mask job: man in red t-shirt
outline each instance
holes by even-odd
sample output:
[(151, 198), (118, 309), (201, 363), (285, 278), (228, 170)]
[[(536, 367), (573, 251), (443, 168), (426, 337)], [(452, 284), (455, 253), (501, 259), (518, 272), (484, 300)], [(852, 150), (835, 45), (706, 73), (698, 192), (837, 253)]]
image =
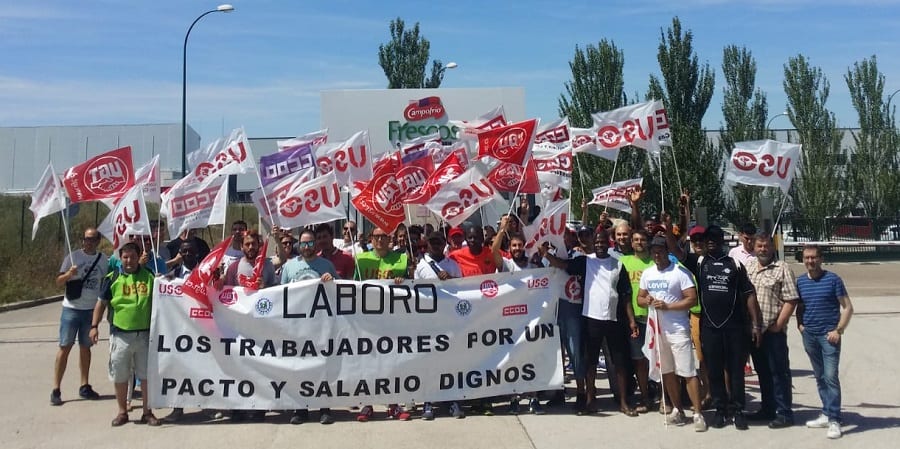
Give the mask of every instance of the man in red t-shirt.
[(315, 227), (316, 247), (320, 251), (319, 256), (332, 262), (340, 279), (354, 279), (355, 265), (354, 258), (341, 250), (334, 246), (334, 232), (331, 224), (323, 223)]
[(483, 229), (478, 226), (469, 226), (465, 232), (467, 246), (452, 251), (448, 256), (459, 265), (463, 277), (476, 276), (486, 274), (495, 273), (498, 267), (492, 252), (484, 247), (484, 238)]

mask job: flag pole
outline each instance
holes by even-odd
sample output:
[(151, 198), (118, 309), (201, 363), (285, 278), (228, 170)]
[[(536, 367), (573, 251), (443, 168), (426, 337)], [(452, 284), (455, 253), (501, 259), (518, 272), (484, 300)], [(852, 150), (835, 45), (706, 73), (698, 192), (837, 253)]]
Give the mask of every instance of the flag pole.
[[(530, 157), (523, 168), (523, 172), (518, 184), (517, 189), (513, 198), (510, 202), (510, 207), (507, 215), (511, 215), (514, 207), (515, 201), (519, 196), (519, 192), (521, 191), (522, 186), (524, 183), (524, 179), (527, 175), (527, 168), (530, 163), (534, 160)], [(482, 228), (484, 225), (484, 218), (482, 213)], [(519, 219), (518, 215), (516, 218)]]
[[(148, 256), (148, 262), (152, 264), (154, 276), (159, 275), (157, 267), (156, 259), (158, 256), (157, 247), (152, 231), (149, 234), (151, 242), (151, 252), (152, 260), (150, 260), (150, 256)], [(141, 201), (145, 211), (146, 209), (146, 202), (143, 194), (143, 190), (142, 188), (138, 190), (140, 195)], [(149, 217), (147, 217), (147, 224), (149, 228)], [(157, 240), (159, 235), (157, 234)], [(159, 226), (158, 231), (159, 233)]]
[(670, 148), (672, 153), (673, 161), (675, 167), (676, 173), (676, 179), (678, 183), (679, 194), (684, 192), (681, 181), (680, 176), (680, 171), (677, 162), (677, 158), (675, 154), (674, 146)]
[[(659, 324), (659, 316), (654, 307), (654, 314), (656, 318), (653, 322), (656, 341), (657, 363), (661, 363), (661, 355), (660, 340), (661, 330)], [(663, 413), (666, 409), (666, 394), (665, 383), (662, 372), (660, 371), (661, 398)], [(667, 430), (668, 428), (668, 422), (666, 414), (664, 412), (664, 425)]]
[[(657, 159), (659, 176), (660, 188), (660, 199), (661, 203), (660, 218), (664, 212), (665, 213), (664, 185), (661, 158), (661, 154), (657, 154)], [(648, 155), (649, 158), (649, 152)]]
[[(621, 149), (618, 150), (616, 160), (614, 161), (614, 165), (610, 182), (611, 186), (614, 182), (616, 172), (618, 160), (621, 154)], [(610, 195), (612, 192), (611, 190), (607, 192), (603, 213), (606, 213), (608, 209), (608, 200)]]
[[(66, 216), (68, 212), (68, 203), (66, 202), (64, 208), (60, 212), (63, 225), (64, 229), (64, 235), (68, 253), (69, 253), (70, 262), (72, 266), (75, 266), (74, 258), (72, 253), (72, 249), (70, 241), (69, 232)], [(61, 200), (65, 202), (64, 198)]]
[(781, 218), (784, 212), (787, 202), (791, 200), (791, 197), (788, 195), (784, 195), (784, 199), (782, 200), (782, 204), (777, 218), (772, 230), (770, 237), (774, 237), (777, 229), (780, 223)]
[[(263, 185), (260, 174), (258, 169), (255, 170), (256, 177), (258, 181), (260, 187), (264, 202), (267, 206), (269, 205), (269, 201), (267, 196), (265, 187)], [(270, 207), (267, 207), (268, 214), (270, 219), (271, 226), (273, 227), (277, 225), (279, 228), (281, 227), (280, 222), (276, 224)], [(224, 224), (223, 226), (223, 233), (224, 231)], [(227, 210), (227, 204), (226, 206), (226, 212)]]

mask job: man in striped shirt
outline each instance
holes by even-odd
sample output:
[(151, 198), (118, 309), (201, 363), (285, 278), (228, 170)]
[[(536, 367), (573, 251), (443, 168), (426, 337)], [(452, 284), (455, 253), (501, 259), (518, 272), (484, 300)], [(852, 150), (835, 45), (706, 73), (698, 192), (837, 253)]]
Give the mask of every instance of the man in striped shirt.
[(822, 268), (823, 257), (820, 247), (810, 245), (803, 248), (803, 262), (808, 274), (799, 276), (797, 283), (800, 300), (797, 310), (798, 327), (803, 338), (804, 347), (812, 365), (820, 398), (823, 404), (822, 412), (819, 417), (806, 423), (807, 427), (816, 428), (828, 428), (826, 436), (831, 439), (841, 438), (841, 394), (839, 378), (839, 366), (842, 336), (853, 313), (853, 308), (842, 280), (839, 276)]

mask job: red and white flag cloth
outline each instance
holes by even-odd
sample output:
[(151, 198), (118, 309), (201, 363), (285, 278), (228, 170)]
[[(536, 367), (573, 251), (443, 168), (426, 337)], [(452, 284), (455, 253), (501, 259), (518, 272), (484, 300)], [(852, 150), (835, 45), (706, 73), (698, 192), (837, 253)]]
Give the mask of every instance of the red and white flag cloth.
[(656, 100), (627, 106), (611, 111), (592, 114), (596, 131), (596, 143), (599, 150), (616, 149), (630, 145), (644, 149), (654, 154), (658, 154), (663, 145), (672, 146), (672, 135), (667, 116), (666, 110), (661, 101)]
[(66, 209), (66, 204), (59, 178), (57, 177), (51, 164), (49, 163), (31, 196), (32, 200), (29, 208), (33, 214), (34, 219), (32, 236), (32, 240), (34, 240), (41, 219), (52, 214)]
[(751, 185), (778, 187), (786, 196), (789, 192), (790, 186), (800, 160), (801, 145), (770, 140), (762, 140), (760, 141), (752, 141), (736, 142), (727, 165), (724, 180), (730, 184), (737, 183)]
[(63, 184), (72, 203), (75, 203), (121, 197), (135, 184), (135, 175), (132, 160), (132, 147), (127, 146), (98, 155), (80, 164), (65, 171), (63, 178)]
[(101, 235), (108, 239), (112, 244), (115, 252), (129, 242), (129, 235), (151, 235), (151, 230), (149, 220), (149, 215), (143, 195), (142, 186), (138, 185), (133, 187), (120, 198), (103, 221), (97, 228)]
[(486, 178), (478, 164), (474, 164), (466, 172), (451, 181), (444, 183), (426, 204), (427, 208), (454, 227), (458, 226), (480, 208), (491, 203), (500, 203), (508, 211), (508, 205), (499, 192)]
[(459, 154), (454, 152), (444, 159), (442, 163), (432, 172), (426, 180), (423, 186), (408, 193), (406, 197), (406, 203), (411, 204), (426, 204), (443, 185), (455, 179), (464, 173), (468, 166), (462, 162)]
[(160, 213), (167, 217), (169, 234), (178, 235), (185, 230), (205, 227), (218, 224), (224, 225), (225, 219), (225, 210), (227, 206), (227, 176), (216, 176), (202, 181), (194, 174), (190, 174), (180, 180), (166, 192), (161, 195), (162, 201)]
[(501, 127), (508, 125), (503, 106), (501, 105), (474, 119), (470, 120), (449, 120), (448, 125), (458, 127), (457, 138), (460, 140), (477, 140), (477, 136), (483, 131)]
[(535, 194), (540, 193), (541, 187), (534, 161), (530, 160), (524, 167), (520, 165), (498, 162), (491, 170), (488, 174), (488, 179), (499, 191), (504, 192), (527, 194)]
[[(341, 200), (340, 186), (333, 172), (326, 175), (316, 177), (308, 181), (295, 185), (282, 197), (276, 200), (277, 207), (272, 210), (274, 219), (278, 226), (285, 228), (296, 228), (343, 219), (346, 213)], [(266, 218), (268, 222), (268, 214)]]
[[(159, 204), (161, 203), (161, 191), (160, 178), (159, 155), (157, 154), (146, 164), (135, 171), (135, 184), (142, 186), (145, 202)], [(99, 200), (109, 208), (112, 209), (120, 198), (107, 198)]]
[(422, 149), (410, 153), (406, 153), (401, 160), (401, 164), (396, 176), (399, 182), (404, 200), (406, 202), (410, 194), (419, 193), (431, 174), (435, 171), (435, 165), (431, 150), (423, 147)]
[[(184, 294), (194, 299), (211, 311), (212, 309), (212, 304), (209, 296), (213, 289), (212, 288), (213, 275), (222, 263), (223, 258), (227, 250), (231, 245), (233, 236), (228, 236), (226, 239), (214, 247), (210, 252), (186, 278), (182, 286), (182, 290)], [(219, 274), (224, 277), (224, 267)]]
[(271, 226), (276, 225), (281, 226), (281, 225), (270, 223), (270, 211), (272, 211), (271, 215), (274, 215), (280, 201), (285, 198), (294, 187), (312, 180), (315, 176), (315, 167), (310, 167), (293, 173), (273, 183), (255, 189), (251, 195), (251, 201), (256, 208), (260, 217)]
[(572, 142), (568, 118), (565, 117), (545, 124), (543, 122), (537, 129), (534, 142), (533, 153), (536, 155), (543, 152), (557, 153), (572, 150)]
[(334, 171), (338, 182), (343, 186), (352, 186), (353, 182), (366, 181), (372, 178), (373, 172), (373, 165), (370, 150), (368, 131), (359, 131), (345, 141), (336, 145), (328, 144), (319, 147), (316, 151), (316, 165), (320, 176)]
[(502, 162), (523, 165), (531, 156), (531, 151), (539, 119), (532, 119), (516, 123), (482, 132), (478, 134), (478, 158), (489, 156)]
[(608, 207), (628, 213), (632, 213), (629, 200), (630, 194), (634, 191), (640, 190), (642, 186), (642, 178), (636, 178), (617, 182), (592, 190), (592, 200), (587, 204), (595, 204)]
[(328, 129), (326, 128), (321, 130), (316, 131), (287, 140), (276, 141), (278, 151), (293, 151), (309, 147), (308, 148), (312, 151), (327, 142), (328, 134)]
[(556, 186), (567, 190), (571, 190), (571, 183), (574, 159), (571, 150), (566, 151), (560, 152), (547, 158), (537, 158), (537, 153), (535, 153), (532, 164), (537, 174), (538, 179), (543, 186)]
[(619, 148), (607, 149), (602, 149), (597, 146), (597, 130), (594, 128), (570, 128), (570, 132), (572, 137), (572, 142), (573, 154), (584, 153), (599, 157), (613, 162), (617, 160), (619, 152)]
[(255, 159), (243, 128), (237, 128), (231, 132), (230, 136), (225, 140), (215, 142), (203, 150), (199, 150), (192, 153), (192, 159), (197, 162), (192, 171), (193, 175), (201, 182), (219, 175), (225, 175), (242, 174), (256, 169)]
[(398, 147), (403, 157), (415, 152), (425, 149), (440, 148), (442, 144), (440, 133), (434, 133), (429, 135), (421, 136), (410, 140), (398, 142)]
[(557, 249), (556, 253), (559, 257), (566, 258), (566, 249), (564, 237), (566, 230), (566, 225), (569, 220), (569, 205), (568, 200), (561, 200), (548, 204), (535, 219), (531, 225), (525, 226), (524, 233), (526, 239), (525, 250), (529, 256), (538, 251), (539, 246), (545, 242)]
[(654, 307), (649, 307), (646, 328), (646, 333), (642, 350), (644, 357), (648, 360), (649, 372), (649, 379), (660, 383), (662, 377), (661, 373), (660, 352), (658, 345), (660, 344), (659, 335), (660, 337), (660, 329), (657, 311)]
[(399, 160), (393, 156), (382, 160), (375, 174), (358, 195), (353, 198), (352, 203), (356, 209), (376, 226), (387, 233), (393, 232), (405, 219), (405, 212), (403, 204), (404, 197), (400, 183), (396, 176), (400, 166)]
[(264, 241), (255, 260), (253, 269), (250, 276), (247, 276), (243, 274), (238, 274), (238, 284), (248, 290), (257, 290), (259, 289), (263, 271), (267, 257), (266, 256), (268, 249), (269, 240), (267, 237)]

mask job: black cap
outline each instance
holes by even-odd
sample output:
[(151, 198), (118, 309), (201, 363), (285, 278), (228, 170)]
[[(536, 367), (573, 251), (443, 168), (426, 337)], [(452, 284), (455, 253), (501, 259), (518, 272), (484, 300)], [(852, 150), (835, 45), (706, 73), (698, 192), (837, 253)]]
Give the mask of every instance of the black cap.
[(651, 241), (649, 247), (652, 248), (656, 246), (658, 246), (666, 248), (668, 247), (666, 238), (661, 236), (655, 236)]
[(585, 234), (583, 233), (592, 234), (594, 233), (594, 229), (590, 227), (582, 225), (577, 229), (577, 233), (580, 234)]
[(720, 242), (724, 241), (724, 232), (721, 227), (716, 225), (712, 225), (707, 228), (705, 234), (706, 239), (716, 242)]

